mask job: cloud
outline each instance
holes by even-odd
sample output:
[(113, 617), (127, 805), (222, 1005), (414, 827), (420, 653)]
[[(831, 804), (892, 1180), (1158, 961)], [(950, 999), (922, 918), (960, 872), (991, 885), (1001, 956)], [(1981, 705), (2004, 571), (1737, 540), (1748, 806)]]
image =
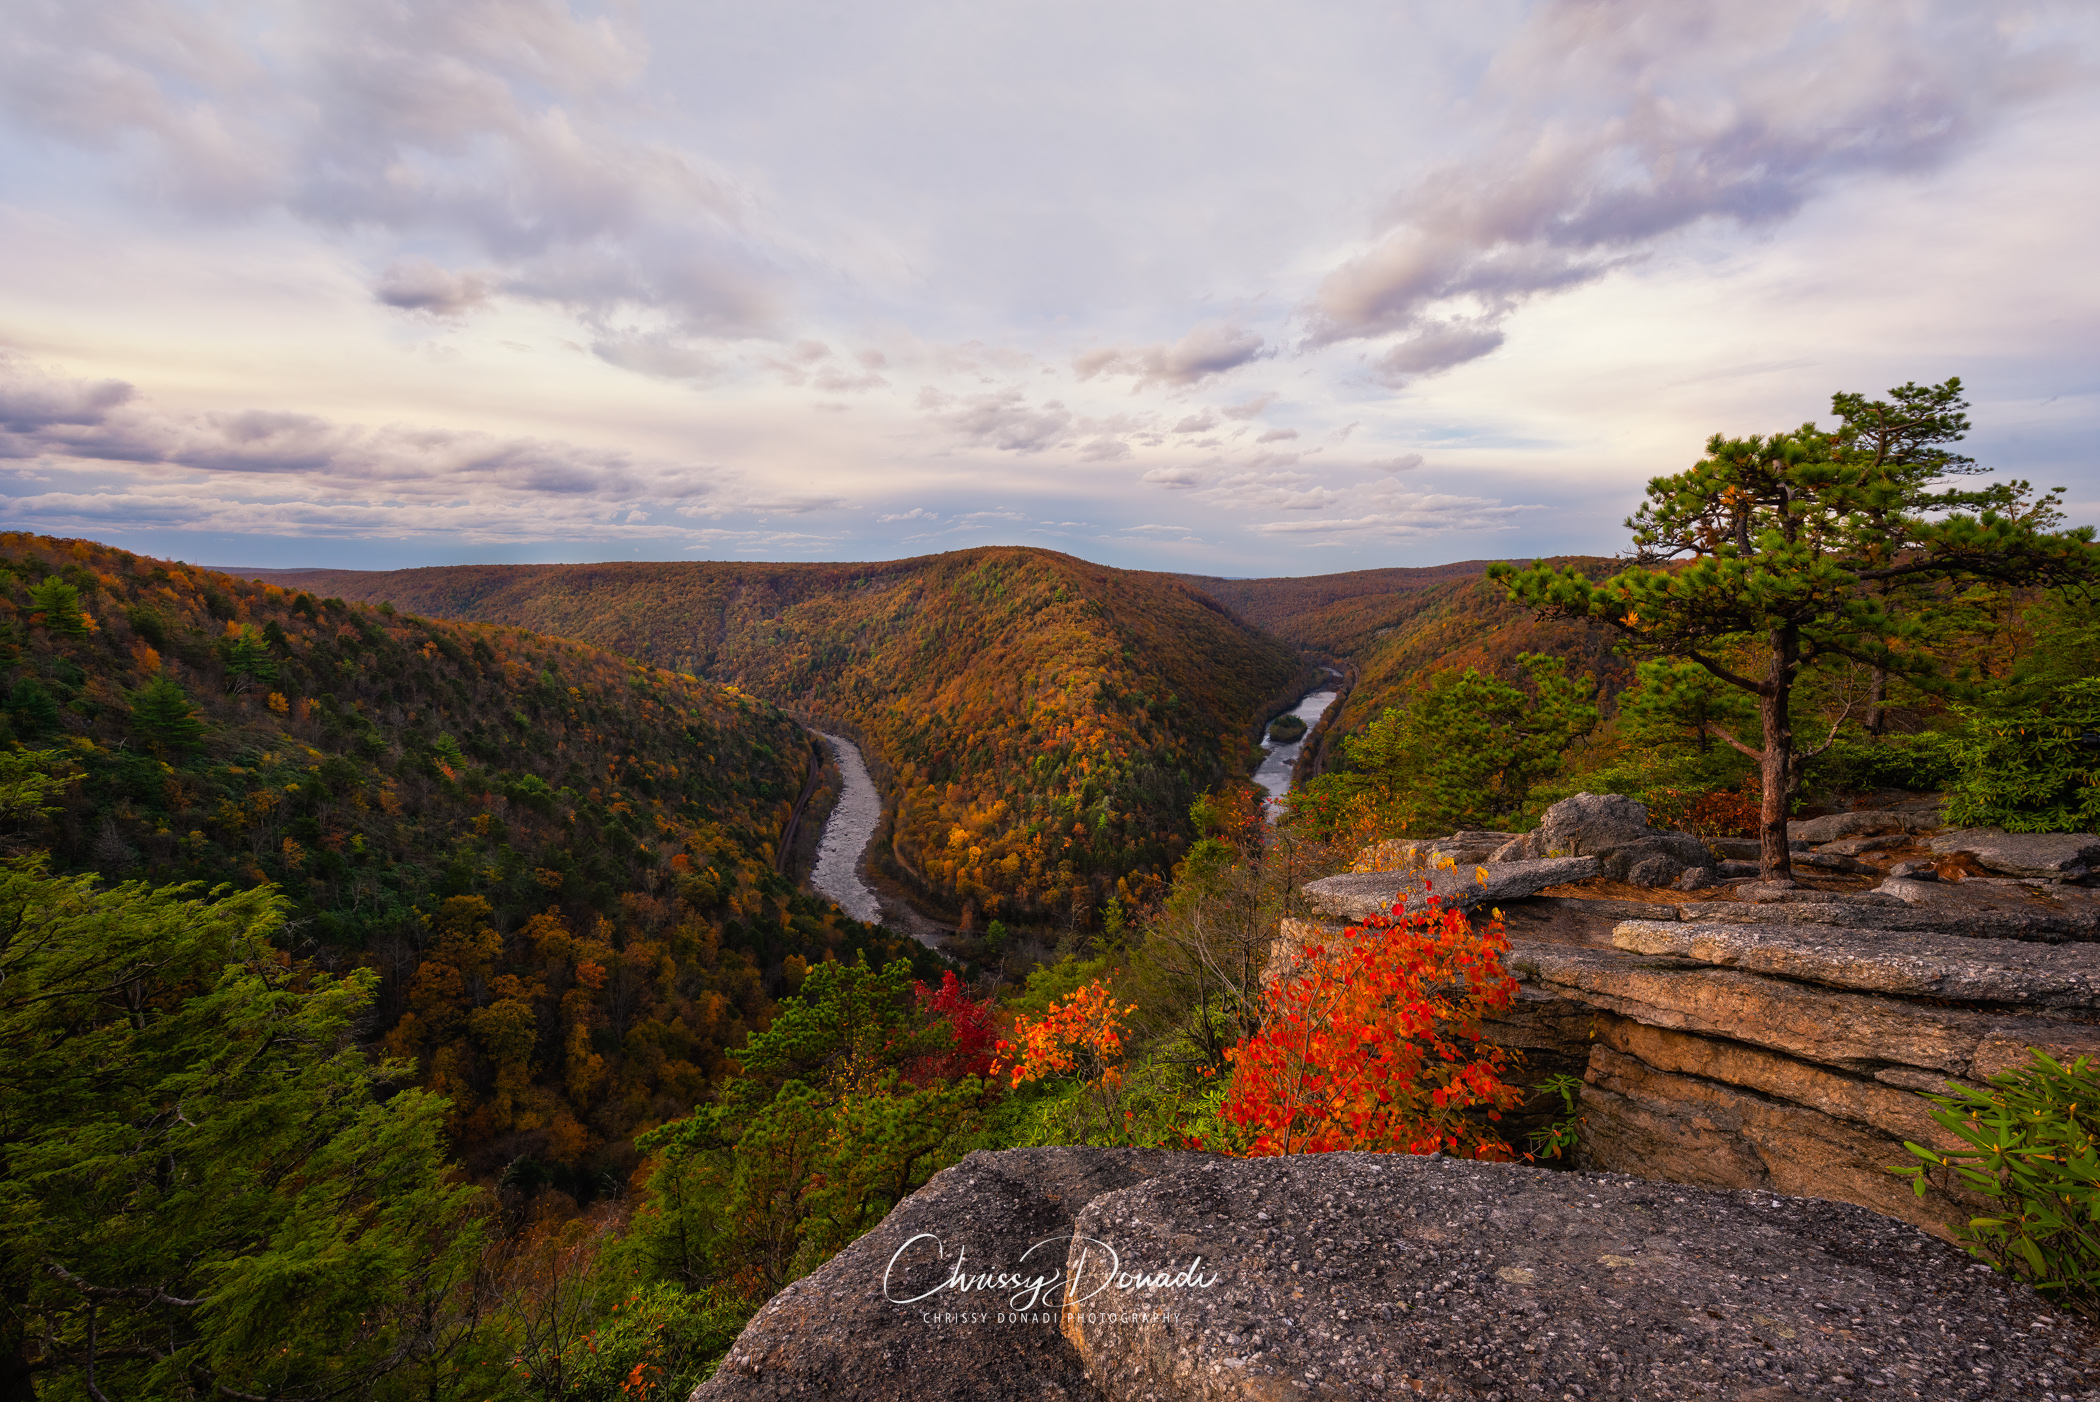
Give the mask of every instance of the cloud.
[(1072, 363), (1075, 374), (1083, 382), (1101, 375), (1129, 375), (1135, 377), (1133, 392), (1158, 384), (1176, 387), (1192, 385), (1263, 357), (1264, 338), (1231, 323), (1216, 322), (1194, 328), (1176, 342), (1097, 349), (1074, 356)]
[(767, 335), (780, 321), (786, 286), (776, 243), (753, 232), (754, 200), (697, 153), (638, 138), (622, 116), (640, 100), (648, 49), (626, 8), (577, 13), (561, 0), (464, 0), (446, 5), (301, 6), (271, 25), (252, 24), (240, 8), (130, 2), (76, 6), (36, 0), (16, 8), (0, 41), (0, 100), (22, 124), (72, 146), (111, 155), (130, 170), (135, 190), (154, 202), (215, 218), (293, 217), (321, 229), (466, 250), (490, 271), (451, 274), (423, 256), (393, 263), (377, 278), (374, 295), (385, 304), (445, 317), (459, 316), (497, 293), (559, 305), (601, 333), (635, 310), (654, 312), (685, 336)]
[(2009, 7), (1940, 3), (1876, 6), (1793, 0), (1750, 6), (1683, 5), (1673, 0), (1548, 0), (1496, 56), (1478, 100), (1510, 113), (1506, 128), (1487, 148), (1433, 171), (1397, 196), (1375, 245), (1328, 272), (1305, 309), (1312, 345), (1398, 336), (1373, 362), (1373, 376), (1393, 386), (1482, 357), (1501, 345), (1505, 320), (1526, 300), (1591, 281), (1670, 235), (1706, 220), (1755, 227), (1786, 219), (1820, 191), (1861, 176), (1933, 169), (1969, 145), (2007, 110), (2068, 81), (2070, 63), (2025, 47)]
[(1260, 416), (1279, 397), (1274, 391), (1253, 396), (1236, 404), (1220, 407), (1218, 411), (1228, 418), (1238, 420), (1250, 420)]
[(646, 332), (632, 329), (607, 331), (594, 339), (590, 346), (591, 353), (607, 363), (637, 373), (674, 381), (707, 381), (720, 372), (718, 363), (688, 338), (673, 331), (660, 328)]
[[(496, 519), (542, 516), (547, 522), (600, 509), (624, 518), (655, 503), (712, 515), (735, 509), (805, 512), (837, 505), (835, 498), (800, 497), (784, 502), (751, 500), (727, 475), (695, 466), (637, 461), (631, 454), (546, 439), (394, 424), (370, 427), (308, 414), (261, 410), (186, 412), (157, 406), (123, 381), (70, 379), (0, 354), (0, 463), (16, 463), (7, 511), (17, 518), (107, 508), (132, 521), (188, 513), (192, 524), (221, 530), (205, 503), (220, 502), (233, 522), (251, 518), (259, 500), (291, 497), (347, 529), (383, 519), (395, 528), (414, 528), (431, 511), (453, 519), (470, 512)], [(118, 480), (105, 491), (36, 492), (25, 489), (42, 463), (66, 463), (68, 484), (78, 484), (95, 468), (117, 473)], [(288, 528), (304, 529), (288, 500), (270, 508)]]
[[(1028, 407), (1020, 390), (1003, 390), (962, 399), (960, 407), (943, 415), (943, 422), (973, 443), (1021, 453), (1037, 453), (1059, 441), (1073, 424), (1073, 416), (1060, 401), (1050, 400), (1035, 408)], [(922, 391), (921, 404), (946, 403), (946, 396), (930, 396)]]
[(1185, 490), (1201, 487), (1209, 480), (1209, 475), (1197, 468), (1186, 466), (1152, 468), (1144, 473), (1139, 480), (1145, 483), (1170, 489)]
[(386, 269), (374, 287), (375, 299), (385, 305), (454, 320), (486, 303), (494, 290), (494, 278), (484, 273), (446, 271), (425, 258), (394, 263)]
[(1319, 537), (1340, 542), (1356, 538), (1420, 539), (1459, 531), (1514, 529), (1521, 514), (1544, 509), (1534, 505), (1506, 505), (1494, 499), (1426, 493), (1389, 496), (1378, 509), (1353, 516), (1265, 522), (1250, 527), (1255, 533), (1268, 537)]
[(882, 515), (876, 518), (879, 523), (887, 523), (924, 520), (930, 522), (940, 519), (937, 513), (931, 512), (922, 507), (916, 507), (907, 512)]
[(1217, 427), (1218, 419), (1207, 409), (1202, 414), (1186, 416), (1176, 424), (1170, 432), (1181, 434), (1207, 432)]
[(1298, 430), (1291, 428), (1278, 428), (1264, 432), (1255, 439), (1256, 443), (1265, 443), (1292, 440), (1296, 439), (1300, 436)]

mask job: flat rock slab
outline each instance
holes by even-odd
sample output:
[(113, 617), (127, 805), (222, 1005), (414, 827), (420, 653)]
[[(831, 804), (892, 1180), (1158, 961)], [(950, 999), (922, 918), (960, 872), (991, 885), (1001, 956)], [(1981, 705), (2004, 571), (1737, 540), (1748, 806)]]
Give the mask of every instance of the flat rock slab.
[(1861, 930), (1832, 925), (1723, 923), (1629, 920), (1615, 926), (1612, 942), (1617, 948), (1646, 955), (1673, 955), (1704, 964), (1870, 992), (2060, 1009), (2083, 1009), (2100, 1013), (2100, 945), (1991, 942), (1933, 931)]
[[(935, 1288), (955, 1269), (1055, 1275), (1061, 1272), (1075, 1217), (1088, 1201), (1186, 1161), (1207, 1161), (1207, 1156), (1143, 1150), (1021, 1149), (974, 1153), (936, 1176), (868, 1233), (809, 1276), (786, 1287), (751, 1320), (712, 1379), (695, 1391), (692, 1402), (734, 1399), (824, 1399), (828, 1402), (891, 1402), (900, 1398), (985, 1402), (1099, 1399), (1076, 1354), (1057, 1331), (1055, 1307), (1019, 1310), (1012, 1291), (941, 1291), (913, 1304), (893, 1303)], [(979, 1313), (1002, 1317), (1002, 1322), (956, 1322)]]
[(1349, 873), (1307, 883), (1303, 890), (1316, 912), (1346, 920), (1359, 920), (1391, 909), (1402, 899), (1409, 913), (1423, 911), (1432, 893), (1448, 908), (1468, 909), (1526, 898), (1550, 886), (1586, 879), (1597, 873), (1598, 863), (1595, 857), (1583, 856), (1486, 864), (1487, 880), (1482, 882), (1475, 866), (1460, 866), (1454, 869)]
[[(1687, 902), (1678, 911), (1686, 921), (1764, 924), (1840, 925), (1861, 930), (1925, 930), (1974, 938), (2054, 942), (2100, 938), (2100, 899), (2078, 888), (2066, 888), (2050, 900), (1997, 889), (1977, 890), (1974, 883), (1915, 882), (1893, 879), (1882, 882), (1881, 892), (1898, 898), (1871, 902), (1833, 900), (1828, 893), (1806, 893), (1807, 899), (1783, 903)], [(1904, 898), (1908, 887), (1924, 891), (1915, 904)]]
[(1720, 1192), (1625, 1177), (1393, 1155), (1341, 1154), (1189, 1164), (1093, 1201), (1080, 1215), (1067, 1273), (1083, 1287), (1112, 1247), (1124, 1273), (1163, 1282), (1142, 1288), (1109, 1288), (1065, 1305), (1061, 1324), (1102, 1396), (1115, 1402), (1269, 1402), (1289, 1398), (1639, 1399), (1990, 1398), (2100, 1397), (2100, 1363), (2092, 1330), (1926, 1233), (1855, 1206), (1761, 1192)]
[(2100, 835), (2088, 833), (2066, 834), (2013, 834), (1994, 828), (1954, 830), (1936, 835), (1929, 840), (1930, 849), (1937, 854), (1967, 853), (1985, 868), (2008, 875), (2052, 879), (2081, 875), (2100, 863)]

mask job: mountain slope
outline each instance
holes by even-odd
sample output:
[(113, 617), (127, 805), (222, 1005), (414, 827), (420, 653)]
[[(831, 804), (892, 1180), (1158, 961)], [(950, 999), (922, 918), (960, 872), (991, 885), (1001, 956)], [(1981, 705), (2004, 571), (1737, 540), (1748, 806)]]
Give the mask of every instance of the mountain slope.
[(907, 953), (901, 942), (794, 891), (773, 871), (772, 850), (813, 763), (807, 734), (775, 707), (581, 644), (504, 628), (431, 622), (78, 542), (0, 535), (0, 739), (54, 755), (78, 776), (46, 829), (15, 840), (50, 849), (58, 869), (154, 881), (279, 885), (308, 953), (332, 966), (371, 965), (385, 976), (372, 1032), (452, 1099), (457, 1147), (486, 1172), (526, 1154), (569, 1170), (622, 1166), (626, 1135), (691, 1108), (751, 1027), (763, 1026), (789, 960)]
[(1484, 579), (1488, 561), (1466, 561), (1438, 566), (1363, 570), (1329, 575), (1251, 579), (1182, 575), (1176, 577), (1220, 602), (1249, 623), (1299, 647), (1336, 659), (1358, 656), (1385, 629), (1405, 618), (1409, 597), (1445, 584)]
[[(1431, 675), (1473, 667), (1514, 681), (1520, 674), (1515, 658), (1528, 650), (1566, 658), (1571, 672), (1595, 674), (1607, 709), (1631, 678), (1630, 666), (1612, 651), (1609, 635), (1584, 623), (1536, 620), (1486, 579), (1486, 560), (1423, 568), (1373, 570), (1326, 576), (1245, 580), (1181, 576), (1245, 618), (1316, 655), (1353, 664), (1353, 686), (1312, 742), (1314, 773), (1339, 763), (1339, 741), (1389, 708), (1400, 707)], [(1613, 562), (1571, 556), (1554, 563), (1581, 563), (1606, 572)]]
[(1106, 898), (1164, 877), (1185, 844), (1185, 811), (1196, 796), (1243, 767), (1253, 730), (1302, 672), (1293, 651), (1172, 576), (1119, 571), (1043, 550), (999, 547), (875, 564), (698, 563), (451, 567), (378, 573), (271, 574), (277, 578), (438, 616), (481, 619), (570, 636), (744, 689), (811, 717), (851, 728), (870, 755), (896, 816), (889, 850), (923, 891), (965, 917), (1086, 924)]

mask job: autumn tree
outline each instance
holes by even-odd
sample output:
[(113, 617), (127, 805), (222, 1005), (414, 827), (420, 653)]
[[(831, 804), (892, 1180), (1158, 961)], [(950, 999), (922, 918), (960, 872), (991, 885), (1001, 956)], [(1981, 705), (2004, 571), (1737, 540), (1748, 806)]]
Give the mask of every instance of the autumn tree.
[(1713, 719), (1704, 728), (1759, 763), (1763, 789), (1760, 822), (1765, 879), (1792, 882), (1785, 821), (1804, 749), (1796, 740), (1794, 708), (1798, 684), (1815, 671), (1847, 664), (1886, 670), (1922, 686), (1940, 685), (1936, 660), (1916, 645), (1929, 629), (1918, 603), (1936, 590), (1978, 581), (2027, 586), (2082, 586), (2100, 576), (2092, 529), (2052, 531), (2044, 514), (1936, 509), (1921, 488), (1932, 467), (1810, 424), (1792, 432), (1742, 438), (1712, 437), (1702, 460), (1685, 472), (1650, 480), (1645, 503), (1627, 521), (1635, 547), (1630, 565), (1599, 583), (1572, 567), (1494, 565), (1489, 573), (1542, 616), (1593, 619), (1619, 632), (1622, 649), (1637, 656), (1682, 658), (1756, 701), (1760, 735), (1747, 738)]

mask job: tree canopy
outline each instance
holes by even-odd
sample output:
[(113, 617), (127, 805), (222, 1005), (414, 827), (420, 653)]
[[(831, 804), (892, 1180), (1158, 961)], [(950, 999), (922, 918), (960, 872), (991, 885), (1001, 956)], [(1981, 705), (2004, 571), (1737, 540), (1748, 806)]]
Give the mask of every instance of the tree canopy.
[(1795, 739), (1794, 690), (1807, 673), (1846, 664), (1898, 674), (1926, 687), (1947, 684), (1932, 653), (1919, 645), (1933, 625), (1934, 609), (1949, 587), (1980, 580), (2018, 586), (2083, 587), (2100, 575), (2092, 528), (2055, 530), (2054, 495), (2028, 505), (2026, 483), (1933, 495), (1928, 485), (1968, 463), (1939, 446), (1966, 428), (1956, 379), (1929, 391), (1910, 384), (1873, 404), (1842, 393), (1833, 400), (1845, 423), (1834, 433), (1808, 423), (1793, 431), (1735, 439), (1716, 434), (1692, 469), (1650, 480), (1645, 501), (1627, 522), (1635, 544), (1630, 565), (1598, 583), (1575, 568), (1493, 566), (1490, 574), (1541, 615), (1595, 620), (1618, 632), (1623, 652), (1683, 659), (1756, 701), (1760, 735), (1739, 734), (1714, 716), (1702, 728), (1759, 761), (1762, 782), (1761, 843), (1766, 878), (1791, 881), (1785, 823), (1802, 748)]

